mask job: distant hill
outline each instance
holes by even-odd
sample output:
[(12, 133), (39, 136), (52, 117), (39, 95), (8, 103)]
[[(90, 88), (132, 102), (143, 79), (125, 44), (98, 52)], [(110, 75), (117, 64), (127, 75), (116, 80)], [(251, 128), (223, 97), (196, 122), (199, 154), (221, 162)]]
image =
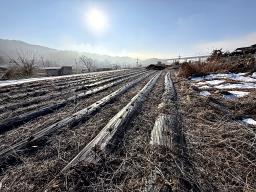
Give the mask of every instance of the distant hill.
[[(8, 63), (9, 58), (17, 58), (18, 53), (25, 55), (29, 57), (33, 55), (40, 60), (41, 56), (42, 57), (50, 62), (50, 66), (55, 66), (70, 65), (75, 66), (75, 62), (81, 55), (85, 55), (90, 58), (94, 59), (97, 66), (100, 67), (111, 67), (116, 64), (122, 67), (131, 67), (136, 66), (136, 59), (129, 57), (116, 57), (104, 55), (90, 53), (84, 52), (68, 51), (64, 51), (50, 48), (38, 45), (33, 45), (22, 41), (14, 40), (8, 40), (0, 39), (0, 65)], [(151, 63), (155, 63), (160, 59), (150, 59), (141, 61), (142, 65), (146, 65)], [(40, 66), (40, 62), (39, 63)]]

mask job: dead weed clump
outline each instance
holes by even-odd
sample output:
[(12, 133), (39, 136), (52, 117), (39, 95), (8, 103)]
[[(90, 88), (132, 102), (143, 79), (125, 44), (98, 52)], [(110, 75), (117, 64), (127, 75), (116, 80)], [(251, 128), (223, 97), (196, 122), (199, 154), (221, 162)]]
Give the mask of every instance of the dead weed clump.
[(180, 67), (178, 74), (179, 77), (183, 77), (187, 78), (191, 76), (202, 76), (207, 75), (210, 73), (223, 73), (232, 72), (236, 73), (243, 72), (251, 72), (251, 73), (256, 71), (256, 61), (254, 57), (245, 55), (239, 56), (230, 56), (229, 53), (225, 53), (220, 50), (214, 50), (206, 62), (184, 62)]
[(30, 57), (28, 54), (17, 52), (18, 56), (17, 58), (9, 58), (10, 67), (9, 68), (5, 74), (3, 75), (2, 79), (17, 79), (21, 78), (30, 77), (34, 74), (37, 61), (35, 55), (32, 54)]
[(29, 77), (33, 76), (33, 75), (35, 71), (35, 67), (33, 65), (29, 64), (28, 65), (18, 66), (13, 66), (9, 67), (3, 76), (2, 79), (6, 80), (11, 79), (17, 79)]

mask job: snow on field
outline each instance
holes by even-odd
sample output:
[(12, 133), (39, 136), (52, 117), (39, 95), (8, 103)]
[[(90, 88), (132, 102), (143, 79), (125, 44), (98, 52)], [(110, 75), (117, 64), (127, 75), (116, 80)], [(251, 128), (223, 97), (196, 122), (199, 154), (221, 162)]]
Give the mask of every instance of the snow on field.
[(228, 91), (227, 94), (223, 94), (223, 97), (226, 99), (235, 99), (240, 98), (246, 96), (250, 94), (250, 92), (238, 91)]
[(31, 82), (47, 80), (51, 80), (65, 78), (79, 76), (84, 76), (98, 74), (113, 72), (117, 72), (120, 71), (125, 70), (127, 69), (123, 69), (121, 70), (115, 70), (107, 71), (95, 72), (79, 74), (68, 75), (60, 76), (48, 77), (32, 78), (27, 79), (11, 80), (6, 80), (0, 81), (0, 87), (4, 87), (5, 86), (21, 84)]
[(230, 91), (228, 92), (236, 96), (237, 97), (242, 97), (246, 96), (250, 94), (250, 92), (240, 91)]
[[(256, 87), (256, 73), (254, 73), (250, 76), (251, 75), (246, 75), (246, 73), (227, 73), (223, 74), (211, 74), (201, 77), (199, 77), (191, 78), (192, 84), (200, 88), (211, 88), (209, 87), (203, 87), (206, 86), (214, 86), (214, 88), (221, 89), (255, 89)], [(232, 80), (235, 82), (233, 83), (226, 83), (225, 84), (226, 80)]]
[[(247, 75), (246, 73), (242, 73), (234, 74), (236, 73), (220, 74), (212, 74), (205, 76), (201, 77), (197, 77), (191, 78), (191, 84), (199, 88), (200, 92), (199, 93), (200, 96), (207, 97), (218, 92), (223, 98), (228, 100), (239, 101), (238, 99), (244, 97), (248, 96), (250, 93), (249, 89), (256, 89), (256, 72), (255, 72), (251, 75)], [(249, 125), (255, 125), (256, 127), (256, 122), (254, 119), (250, 118), (245, 118), (241, 121)], [(216, 91), (216, 89), (220, 89), (225, 91)], [(246, 91), (243, 89), (247, 89)], [(213, 93), (210, 92), (212, 91)]]
[[(191, 84), (195, 86), (202, 90), (199, 94), (202, 96), (208, 96), (212, 93), (209, 92), (212, 88), (217, 89), (226, 89), (231, 90), (226, 93), (227, 94), (222, 94), (223, 98), (228, 99), (235, 99), (240, 98), (246, 96), (250, 94), (250, 92), (240, 91), (242, 89), (256, 89), (256, 72), (251, 75), (247, 75), (246, 73), (240, 73), (234, 74), (236, 73), (215, 74), (210, 74), (206, 76), (201, 77), (197, 77), (191, 78)], [(207, 92), (203, 91), (205, 89), (209, 90)], [(229, 81), (232, 80), (232, 82)]]
[(202, 91), (199, 93), (201, 96), (206, 96), (204, 97), (211, 95), (211, 93), (207, 91)]
[(245, 118), (247, 119), (243, 119), (242, 121), (247, 124), (254, 125), (256, 125), (256, 121), (254, 119), (250, 118)]
[[(211, 95), (215, 95), (215, 93), (220, 94), (221, 94), (222, 98), (236, 102), (240, 102), (239, 98), (241, 98), (245, 97), (249, 95), (251, 90), (252, 90), (252, 95), (255, 91), (251, 89), (256, 89), (256, 73), (255, 71), (252, 75), (248, 75), (245, 73), (240, 73), (234, 74), (236, 73), (216, 74), (212, 74), (205, 76), (201, 77), (197, 77), (191, 78), (191, 84), (196, 87), (200, 89), (199, 95), (202, 96), (207, 97)], [(244, 118), (242, 121), (243, 123), (256, 126), (256, 122), (254, 119), (250, 118)], [(219, 89), (224, 91), (216, 91), (216, 89)]]
[(224, 99), (231, 100), (237, 99), (237, 97), (235, 95), (231, 94), (224, 94), (222, 95)]
[(230, 83), (226, 83), (228, 84), (224, 84), (215, 86), (215, 88), (220, 89), (255, 89), (256, 87), (256, 83), (236, 83), (232, 84)]
[(211, 88), (211, 87), (207, 85), (203, 85), (205, 86), (201, 86), (197, 88), (203, 89), (207, 89)]
[(209, 80), (211, 81), (198, 82), (197, 85), (208, 85), (206, 84), (211, 85), (218, 85), (225, 82), (225, 80)]
[(196, 81), (211, 80), (209, 81), (216, 79), (228, 79), (237, 81), (250, 82), (256, 82), (255, 76), (256, 76), (255, 72), (250, 78), (250, 76), (246, 76), (246, 73), (227, 73), (225, 74), (212, 74), (201, 77), (199, 77), (191, 78), (192, 81)]

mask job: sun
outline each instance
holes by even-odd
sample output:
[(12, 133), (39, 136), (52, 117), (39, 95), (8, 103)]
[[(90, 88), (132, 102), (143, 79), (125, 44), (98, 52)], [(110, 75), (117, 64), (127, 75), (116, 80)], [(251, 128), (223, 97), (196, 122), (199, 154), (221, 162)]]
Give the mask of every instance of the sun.
[(97, 33), (101, 33), (105, 31), (106, 31), (108, 23), (107, 18), (105, 14), (102, 10), (94, 8), (92, 9), (90, 9), (86, 14), (86, 22), (88, 27), (92, 32)]

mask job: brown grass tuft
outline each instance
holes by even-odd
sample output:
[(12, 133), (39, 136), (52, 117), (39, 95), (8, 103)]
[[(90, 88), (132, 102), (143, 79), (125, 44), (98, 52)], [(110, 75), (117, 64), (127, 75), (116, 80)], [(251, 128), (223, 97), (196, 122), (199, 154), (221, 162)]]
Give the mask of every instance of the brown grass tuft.
[(190, 63), (186, 62), (182, 64), (179, 70), (178, 75), (180, 77), (184, 77), (186, 78), (192, 76), (201, 76), (206, 75), (210, 73), (219, 72), (227, 72), (231, 71), (231, 66), (227, 64), (213, 63), (198, 63), (200, 62), (194, 63)]
[(247, 56), (244, 55), (240, 56), (227, 56), (227, 55), (220, 52), (213, 51), (212, 55), (208, 58), (206, 62), (185, 62), (180, 66), (178, 74), (179, 77), (184, 77), (186, 78), (192, 76), (201, 76), (206, 75), (210, 73), (222, 73), (233, 72), (237, 73), (242, 72), (255, 72), (256, 70), (256, 62), (255, 58), (249, 55)]

